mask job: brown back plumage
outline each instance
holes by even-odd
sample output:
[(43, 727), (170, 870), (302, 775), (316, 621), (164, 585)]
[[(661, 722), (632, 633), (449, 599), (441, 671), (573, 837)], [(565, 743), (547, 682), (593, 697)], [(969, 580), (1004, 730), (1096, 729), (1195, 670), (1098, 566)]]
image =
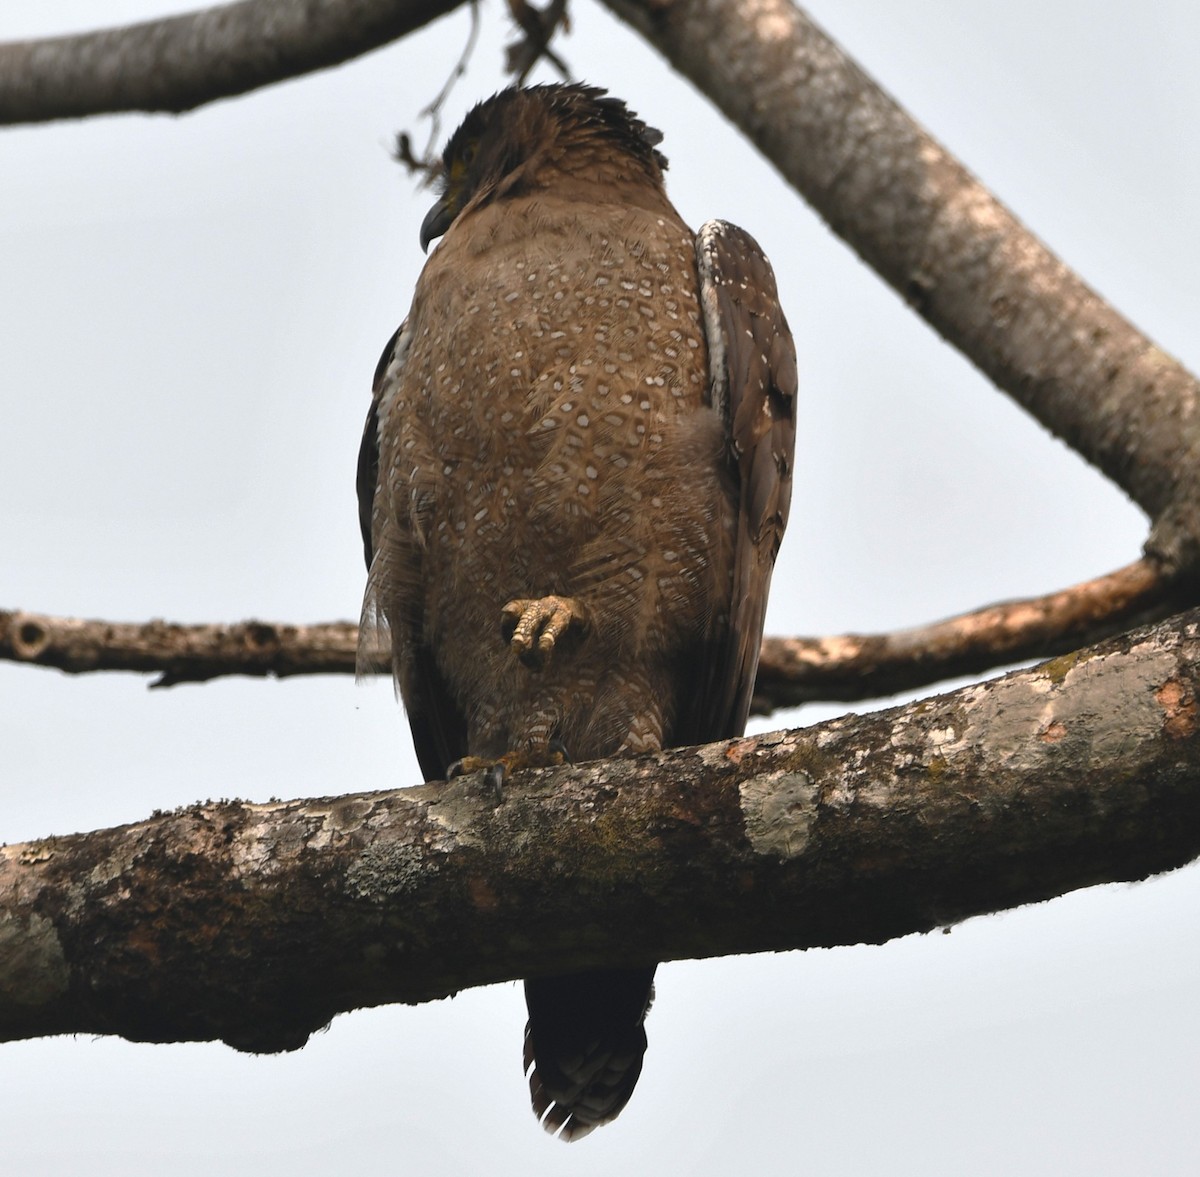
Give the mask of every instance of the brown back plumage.
[[(769, 266), (751, 237), (717, 221), (692, 235), (664, 194), (658, 133), (595, 87), (558, 85), (504, 91), (474, 109), (446, 145), (442, 193), (422, 227), (422, 243), (444, 236), (422, 272), (410, 314), (383, 354), (360, 458), (359, 497), (368, 566), (362, 650), (385, 631), (423, 772), (434, 780), (463, 755), (550, 764), (559, 748), (577, 762), (740, 734), (749, 707), (772, 564), (786, 520), (794, 433), (795, 359)], [(574, 1139), (618, 1115), (640, 1074), (654, 966), (528, 980), (527, 1058), (534, 1108), (549, 1130)], [(509, 639), (522, 608), (541, 621), (555, 609), (562, 628), (536, 658)]]

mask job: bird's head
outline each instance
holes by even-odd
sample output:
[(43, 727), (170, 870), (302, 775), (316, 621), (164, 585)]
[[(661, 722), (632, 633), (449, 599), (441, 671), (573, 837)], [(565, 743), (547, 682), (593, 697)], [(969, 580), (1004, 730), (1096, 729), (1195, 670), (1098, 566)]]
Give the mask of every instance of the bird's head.
[(450, 138), (442, 155), (441, 195), (422, 223), (420, 238), (423, 251), (434, 238), (442, 236), (468, 207), (476, 208), (492, 200), (534, 191), (569, 176), (584, 177), (595, 184), (649, 183), (660, 189), (667, 160), (656, 148), (663, 135), (640, 120), (621, 100), (608, 96), (602, 88), (572, 83), (505, 89), (474, 107)]

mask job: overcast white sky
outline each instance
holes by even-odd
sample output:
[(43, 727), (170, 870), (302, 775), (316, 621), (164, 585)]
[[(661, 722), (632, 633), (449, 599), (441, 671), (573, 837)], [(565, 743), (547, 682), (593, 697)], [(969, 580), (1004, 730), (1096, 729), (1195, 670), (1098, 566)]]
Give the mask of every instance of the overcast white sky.
[[(618, 1123), (569, 1148), (543, 1135), (530, 1114), (520, 1060), (523, 1001), (514, 983), (426, 1006), (354, 1012), (294, 1055), (247, 1058), (219, 1044), (152, 1046), (79, 1038), (0, 1045), (0, 1166), (5, 1174), (488, 1174), (735, 1173), (828, 1175), (1195, 1174), (1200, 1151), (1199, 872), (1193, 868), (1138, 886), (1107, 887), (885, 946), (667, 965), (661, 971), (645, 1075)], [(389, 141), (441, 87), (468, 28), (463, 10), (416, 37), (353, 64), (177, 118), (128, 116), (0, 133), (0, 606), (119, 619), (312, 621), (356, 616), (364, 577), (353, 500), (353, 467), (373, 363), (407, 306), (422, 259), (416, 232), (430, 201), (387, 156)], [(706, 102), (596, 5), (576, 0), (566, 54), (578, 75), (609, 87), (665, 133), (671, 195), (692, 224), (720, 215), (752, 230), (772, 257), (800, 351), (802, 401), (796, 497), (767, 627), (777, 634), (911, 625), (995, 600), (1056, 589), (1135, 559), (1146, 531), (1140, 512), (980, 378), (841, 245)], [(1174, 0), (1133, 5), (1079, 0), (817, 0), (808, 10), (1068, 262), (1171, 353), (1200, 369), (1199, 7)], [(231, 681), (150, 694), (138, 676), (84, 677), (0, 664), (0, 838), (11, 841), (114, 824), (208, 796), (314, 796), (418, 781), (406, 726), (386, 683)], [(8, 0), (0, 9), (0, 38), (32, 36), (186, 10), (170, 0)], [(500, 16), (491, 2), (474, 65), (453, 96), (446, 126), (499, 84)], [(769, 727), (814, 722), (836, 708), (774, 716)]]

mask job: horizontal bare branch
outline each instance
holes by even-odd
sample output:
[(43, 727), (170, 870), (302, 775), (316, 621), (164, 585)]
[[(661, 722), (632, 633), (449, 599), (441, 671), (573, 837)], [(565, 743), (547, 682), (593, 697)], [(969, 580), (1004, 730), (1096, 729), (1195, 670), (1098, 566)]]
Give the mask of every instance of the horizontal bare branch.
[(884, 634), (846, 634), (833, 637), (765, 638), (756, 682), (754, 704), (757, 714), (816, 701), (857, 702), (926, 687), (948, 679), (981, 674), (1001, 666), (1064, 654), (1131, 628), (1170, 616), (1195, 600), (1195, 593), (1166, 578), (1154, 562), (1144, 558), (1109, 574), (1045, 596), (1000, 603), (931, 624)]
[(305, 0), (245, 0), (235, 3), (124, 27), (33, 41), (0, 44), (0, 124), (28, 123), (128, 111), (179, 113), (222, 98), (341, 63), (400, 38), (459, 6), (463, 0)]
[[(1200, 568), (1200, 386), (1195, 377), (1121, 316), (1052, 253), (789, 0), (603, 0), (637, 29), (736, 124), (839, 234), (940, 333), (1034, 416), (1128, 492), (1155, 521), (1146, 550), (1174, 569)], [(791, 261), (775, 254), (777, 270)]]
[[(952, 677), (982, 673), (1000, 666), (1064, 653), (1134, 626), (1167, 617), (1195, 599), (1163, 577), (1151, 560), (1141, 560), (1105, 576), (1044, 597), (1002, 603), (926, 626), (891, 633), (764, 639), (754, 702), (756, 714), (812, 701), (859, 701), (929, 686)], [(0, 610), (0, 660), (25, 662), (69, 672), (130, 671), (158, 674), (154, 687), (204, 681), (228, 675), (289, 677), (294, 675), (354, 673), (357, 626), (345, 621), (303, 625), (250, 621), (234, 624), (182, 625), (160, 621), (130, 623), (62, 618), (28, 612)]]
[(498, 804), (474, 777), (398, 791), (283, 803), (208, 802), (115, 829), (0, 849), (0, 1039), (77, 1032), (118, 1034), (137, 1040), (222, 1039), (242, 1049), (294, 1049), (338, 1011), (387, 1002), (425, 1000), (473, 985), (582, 967), (836, 944), (873, 943), (1105, 881), (1136, 879), (1180, 865), (1200, 853), (1200, 714), (1200, 610), (1078, 654), (904, 708), (669, 754), (512, 775)]
[(64, 618), (21, 611), (0, 611), (0, 660), (17, 661), (54, 668), (73, 674), (101, 671), (129, 671), (158, 674), (154, 687), (200, 682), (229, 675), (289, 677), (295, 675), (354, 673), (358, 625), (347, 621), (297, 625), (251, 620), (239, 623), (187, 625), (154, 620), (143, 624)]

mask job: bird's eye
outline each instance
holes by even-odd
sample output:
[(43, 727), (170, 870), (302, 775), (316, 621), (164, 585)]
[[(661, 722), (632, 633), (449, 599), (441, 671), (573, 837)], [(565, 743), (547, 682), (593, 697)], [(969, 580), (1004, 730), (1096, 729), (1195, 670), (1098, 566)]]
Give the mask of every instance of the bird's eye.
[(458, 189), (465, 184), (472, 164), (478, 153), (478, 141), (472, 140), (466, 144), (450, 158), (447, 179), (448, 189), (452, 191)]

